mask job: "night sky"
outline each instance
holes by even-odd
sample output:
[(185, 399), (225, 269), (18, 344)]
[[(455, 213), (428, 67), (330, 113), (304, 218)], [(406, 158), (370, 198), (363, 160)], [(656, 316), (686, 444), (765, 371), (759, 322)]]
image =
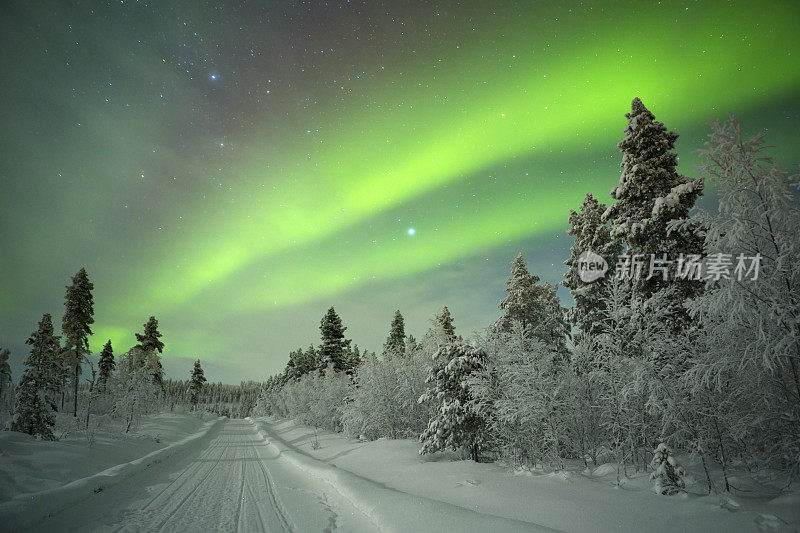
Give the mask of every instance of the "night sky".
[[(632, 99), (637, 96), (679, 137), (680, 172), (693, 176), (709, 119), (734, 112), (749, 134), (765, 130), (779, 163), (796, 169), (800, 107), (800, 2), (356, 2), (46, 2), (6, 2), (0, 24), (2, 48), (0, 194), (0, 346), (10, 346), (15, 377), (27, 352), (23, 343), (45, 311), (60, 325), (65, 284), (84, 265), (95, 285), (94, 350), (110, 338), (118, 354), (130, 348), (149, 315), (158, 317), (166, 344), (164, 365), (169, 377), (187, 377), (194, 357), (202, 359), (209, 380), (262, 379), (284, 367), (290, 349), (318, 342), (320, 317), (334, 304), (355, 343), (379, 351), (395, 309), (403, 312), (409, 332), (421, 337), (436, 310), (448, 304), (461, 334), (489, 325), (497, 316), (511, 259), (522, 250), (532, 271), (548, 281), (559, 282), (572, 240), (565, 234), (568, 214), (589, 191), (604, 201), (619, 178), (619, 142)], [(708, 192), (703, 205), (713, 206), (713, 191)]]

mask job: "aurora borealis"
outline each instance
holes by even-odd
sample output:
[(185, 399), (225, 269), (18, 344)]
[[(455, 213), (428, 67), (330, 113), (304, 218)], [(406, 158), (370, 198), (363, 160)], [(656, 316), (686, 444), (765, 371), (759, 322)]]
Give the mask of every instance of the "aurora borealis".
[(319, 318), (334, 304), (356, 344), (378, 350), (395, 309), (402, 310), (411, 333), (421, 336), (435, 310), (448, 304), (463, 334), (495, 319), (510, 261), (521, 250), (533, 271), (548, 281), (560, 281), (571, 241), (564, 235), (568, 213), (590, 191), (605, 202), (618, 177), (620, 139), (632, 98), (638, 95), (667, 127), (679, 133), (680, 172), (691, 176), (710, 119), (734, 112), (748, 132), (765, 131), (783, 167), (797, 166), (800, 67), (797, 32), (800, 5), (792, 2), (301, 2), (18, 2), (6, 8), (2, 19), (3, 85), (0, 238), (3, 248), (0, 346), (10, 346), (16, 375), (25, 354), (24, 341), (44, 311), (59, 319), (68, 278), (84, 265), (96, 287), (93, 350), (111, 338), (117, 353), (129, 348), (149, 315), (158, 316), (166, 345), (164, 366), (171, 377), (186, 377), (192, 358), (202, 359), (210, 380), (261, 379), (283, 367), (290, 349), (317, 341)]

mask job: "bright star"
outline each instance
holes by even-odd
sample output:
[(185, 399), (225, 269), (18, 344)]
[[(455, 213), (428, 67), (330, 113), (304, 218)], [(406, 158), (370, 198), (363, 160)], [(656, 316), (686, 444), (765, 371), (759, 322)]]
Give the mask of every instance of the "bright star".
[(217, 77), (216, 74), (211, 74), (210, 76), (211, 80), (216, 80)]
[(413, 228), (409, 228), (407, 232), (408, 232), (409, 235), (413, 236), (415, 233), (415, 229)]

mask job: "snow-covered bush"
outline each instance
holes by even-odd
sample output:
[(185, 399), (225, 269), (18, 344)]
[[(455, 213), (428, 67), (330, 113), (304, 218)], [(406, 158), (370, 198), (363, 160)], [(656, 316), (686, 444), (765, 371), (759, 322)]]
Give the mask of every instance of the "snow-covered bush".
[(277, 401), (280, 410), (278, 414), (282, 416), (295, 419), (297, 422), (334, 431), (342, 431), (342, 412), (351, 390), (351, 378), (343, 372), (335, 372), (329, 369), (321, 376), (315, 371), (305, 375), (297, 380), (291, 380), (287, 382), (278, 394)]
[(358, 368), (350, 401), (345, 406), (343, 416), (344, 430), (354, 436), (363, 436), (370, 440), (382, 437), (393, 438), (417, 438), (425, 428), (433, 413), (431, 405), (417, 401), (427, 387), (426, 382), (430, 360), (420, 347), (406, 348), (404, 353), (389, 353), (382, 359), (372, 356), (365, 359)]
[(658, 494), (667, 495), (672, 495), (680, 492), (685, 489), (685, 482), (683, 478), (686, 474), (682, 466), (674, 458), (670, 449), (664, 443), (660, 443), (654, 452), (654, 454), (651, 464), (654, 470), (650, 477), (654, 484), (654, 489)]
[(517, 465), (532, 466), (545, 462), (558, 467), (563, 467), (562, 459), (569, 441), (569, 422), (566, 418), (571, 400), (571, 380), (565, 375), (561, 350), (528, 334), (522, 323), (516, 322), (505, 328), (490, 328), (480, 343), (487, 354), (487, 365), (468, 380), (472, 398), (471, 403), (488, 423), (487, 433), (491, 436), (491, 444), (501, 457)]
[(115, 380), (111, 385), (114, 397), (114, 413), (118, 416), (123, 417), (126, 422), (126, 432), (138, 426), (142, 415), (157, 411), (157, 402), (161, 390), (154, 382), (153, 376), (159, 371), (158, 359), (151, 350), (146, 352), (136, 347), (121, 356), (118, 366), (118, 373)]

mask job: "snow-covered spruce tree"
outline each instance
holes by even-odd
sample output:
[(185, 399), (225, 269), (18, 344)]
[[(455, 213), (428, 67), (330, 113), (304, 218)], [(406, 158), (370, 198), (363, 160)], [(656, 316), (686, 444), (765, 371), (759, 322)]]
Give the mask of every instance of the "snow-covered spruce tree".
[(347, 366), (346, 349), (349, 345), (351, 341), (344, 338), (344, 332), (347, 328), (343, 326), (340, 318), (333, 307), (331, 306), (320, 322), (321, 342), (318, 352), (318, 356), (321, 363), (320, 368), (330, 367), (336, 372), (341, 372), (347, 370)]
[(667, 495), (672, 495), (681, 492), (685, 489), (685, 482), (682, 477), (685, 473), (684, 469), (677, 462), (673, 456), (671, 451), (663, 442), (655, 449), (651, 465), (654, 470), (650, 477), (654, 482), (654, 489), (658, 494)]
[(394, 315), (392, 322), (391, 322), (389, 334), (383, 348), (383, 355), (403, 354), (405, 346), (405, 339), (406, 337), (403, 317), (399, 310), (397, 310)]
[(11, 424), (10, 430), (21, 432), (47, 440), (56, 440), (52, 430), (55, 423), (54, 413), (43, 398), (43, 395), (39, 392), (40, 386), (36, 368), (29, 365), (24, 371), (17, 387), (14, 414)]
[(553, 346), (565, 357), (567, 352), (566, 348), (567, 328), (562, 308), (556, 294), (557, 287), (546, 282), (540, 286), (538, 276), (530, 274), (521, 253), (511, 262), (511, 277), (506, 283), (507, 296), (498, 306), (505, 312), (498, 322), (501, 327), (510, 328), (516, 322), (520, 323), (528, 336), (537, 338)]
[(466, 451), (474, 461), (480, 460), (482, 447), (486, 437), (487, 420), (473, 405), (474, 398), (471, 394), (467, 383), (471, 376), (485, 368), (487, 360), (486, 354), (482, 349), (462, 341), (454, 341), (439, 348), (433, 358), (433, 365), (426, 381), (433, 386), (420, 395), (419, 402), (432, 402), (436, 409), (436, 413), (420, 437), (421, 446), (420, 454), (431, 453), (448, 448)]
[(56, 410), (58, 397), (62, 391), (64, 369), (58, 356), (60, 352), (60, 346), (59, 337), (54, 335), (54, 330), (51, 314), (44, 314), (37, 328), (26, 341), (27, 345), (31, 346), (30, 354), (24, 363), (33, 370), (33, 378), (36, 382), (37, 388), (43, 399), (51, 409)]
[(102, 349), (98, 363), (99, 371), (98, 385), (101, 391), (103, 390), (116, 366), (110, 338)]
[(362, 353), (357, 345), (352, 346), (348, 343), (345, 350), (345, 356), (346, 364), (345, 373), (351, 376), (353, 376), (362, 362), (364, 358), (369, 352), (366, 350)]
[(71, 376), (74, 388), (73, 416), (77, 417), (78, 382), (81, 371), (81, 366), (85, 356), (89, 351), (88, 337), (92, 334), (91, 326), (94, 322), (93, 315), (94, 311), (92, 291), (95, 286), (90, 282), (85, 268), (81, 268), (72, 278), (72, 284), (66, 287), (65, 302), (65, 312), (62, 319), (62, 331), (65, 338), (72, 347)]
[(44, 314), (36, 329), (25, 343), (31, 346), (31, 351), (24, 363), (26, 367), (17, 387), (15, 403), (11, 429), (34, 435), (46, 440), (54, 440), (52, 429), (55, 419), (52, 411), (56, 409), (56, 399), (61, 390), (62, 380), (62, 368), (57, 358), (60, 347), (58, 338), (55, 334), (50, 314)]
[(609, 225), (603, 222), (602, 215), (606, 209), (606, 205), (599, 202), (591, 194), (587, 194), (579, 211), (570, 211), (567, 234), (574, 237), (570, 258), (563, 263), (568, 267), (563, 285), (569, 289), (575, 303), (567, 313), (567, 321), (577, 328), (582, 335), (598, 335), (600, 328), (600, 315), (602, 311), (603, 296), (609, 274), (588, 283), (581, 280), (578, 270), (578, 259), (584, 252), (592, 252), (605, 259), (608, 265), (608, 272), (613, 273), (622, 248), (621, 241), (612, 239)]
[[(707, 346), (696, 354), (694, 364), (683, 377), (696, 394), (709, 389), (717, 398), (718, 414), (729, 434), (728, 444), (795, 474), (800, 470), (800, 240), (796, 237), (800, 223), (797, 190), (800, 185), (800, 175), (789, 175), (776, 166), (767, 155), (762, 134), (745, 141), (737, 122), (732, 117), (726, 122), (712, 122), (712, 132), (701, 155), (703, 175), (719, 189), (720, 201), (717, 213), (703, 216), (702, 221), (708, 227), (705, 244), (709, 254), (733, 254), (729, 279), (706, 279), (705, 293), (689, 305), (693, 317), (704, 325)], [(741, 401), (755, 397), (759, 401)]]
[(289, 379), (297, 379), (317, 369), (317, 363), (316, 352), (312, 344), (305, 352), (301, 347), (289, 354), (289, 361), (286, 366), (285, 373)]
[[(703, 191), (704, 183), (702, 179), (690, 179), (678, 174), (675, 144), (678, 134), (667, 130), (644, 105), (638, 97), (632, 101), (632, 111), (625, 115), (628, 120), (624, 139), (617, 145), (623, 154), (619, 184), (611, 190), (611, 196), (616, 202), (610, 205), (603, 215), (603, 221), (610, 221), (612, 239), (620, 239), (626, 246), (626, 253), (630, 255), (642, 254), (646, 264), (651, 265), (651, 253), (658, 259), (677, 260), (681, 254), (701, 254), (703, 250), (702, 228), (689, 219), (689, 212)], [(667, 279), (656, 270), (651, 278), (648, 269), (634, 281), (634, 289), (639, 297), (646, 299), (656, 292), (668, 286), (678, 287), (673, 295), (676, 326), (686, 323), (688, 316), (682, 306), (685, 300), (698, 294), (703, 285), (692, 280), (676, 280), (676, 263), (669, 265)]]
[(147, 357), (147, 359), (152, 360), (151, 380), (160, 388), (163, 389), (163, 367), (160, 358), (158, 354), (163, 353), (164, 344), (159, 338), (163, 336), (158, 330), (158, 320), (152, 315), (144, 326), (144, 330), (143, 334), (135, 333), (136, 338), (139, 343), (136, 347), (140, 349)]
[(440, 312), (434, 317), (434, 328), (437, 334), (447, 342), (451, 342), (457, 339), (455, 332), (454, 320), (447, 306), (444, 306)]
[(207, 381), (204, 375), (199, 359), (195, 361), (192, 372), (191, 371), (190, 388), (191, 394), (190, 401), (192, 408), (196, 408), (198, 401), (199, 395), (203, 388), (203, 384)]
[(0, 405), (2, 405), (2, 400), (6, 394), (11, 384), (11, 369), (9, 364), (10, 350), (6, 348), (0, 349)]

